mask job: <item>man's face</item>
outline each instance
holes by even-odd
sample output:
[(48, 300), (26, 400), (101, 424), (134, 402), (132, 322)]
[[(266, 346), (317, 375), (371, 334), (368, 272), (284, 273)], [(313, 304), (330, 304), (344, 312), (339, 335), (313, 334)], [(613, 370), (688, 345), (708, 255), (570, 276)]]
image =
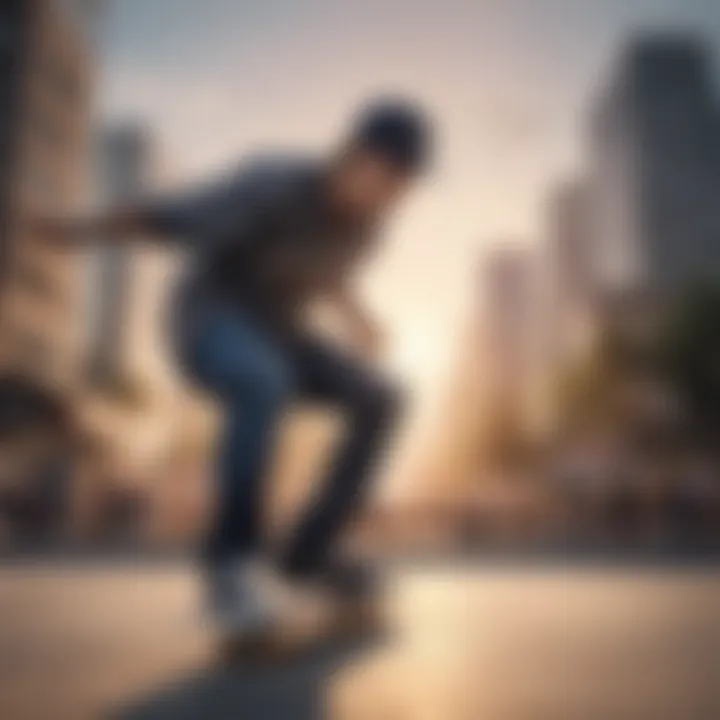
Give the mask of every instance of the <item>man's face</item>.
[(406, 195), (412, 184), (412, 176), (380, 156), (366, 152), (358, 152), (348, 157), (336, 175), (333, 188), (334, 198), (343, 209), (363, 217), (375, 217), (391, 211)]

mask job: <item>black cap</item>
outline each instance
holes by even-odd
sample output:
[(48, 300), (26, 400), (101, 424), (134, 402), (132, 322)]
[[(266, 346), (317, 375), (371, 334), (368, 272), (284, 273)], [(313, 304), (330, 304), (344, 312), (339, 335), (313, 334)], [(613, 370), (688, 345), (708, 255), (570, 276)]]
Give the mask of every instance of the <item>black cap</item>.
[(429, 117), (419, 106), (409, 101), (397, 99), (385, 99), (371, 103), (365, 107), (358, 117), (351, 140), (351, 145), (380, 155), (404, 171), (412, 173), (420, 173), (431, 164), (433, 127)]

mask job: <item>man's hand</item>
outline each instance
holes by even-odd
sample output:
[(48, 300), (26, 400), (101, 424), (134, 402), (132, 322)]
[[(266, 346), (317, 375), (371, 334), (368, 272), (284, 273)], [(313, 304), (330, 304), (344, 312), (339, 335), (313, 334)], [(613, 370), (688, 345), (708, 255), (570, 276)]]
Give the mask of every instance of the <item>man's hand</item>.
[(363, 316), (361, 326), (356, 329), (356, 334), (358, 345), (362, 353), (368, 358), (374, 361), (382, 357), (386, 347), (386, 335), (378, 324), (366, 316)]
[(351, 342), (363, 355), (372, 360), (379, 359), (385, 347), (385, 335), (380, 325), (373, 320), (359, 302), (345, 292), (334, 293), (331, 299), (332, 305), (341, 317), (349, 331)]

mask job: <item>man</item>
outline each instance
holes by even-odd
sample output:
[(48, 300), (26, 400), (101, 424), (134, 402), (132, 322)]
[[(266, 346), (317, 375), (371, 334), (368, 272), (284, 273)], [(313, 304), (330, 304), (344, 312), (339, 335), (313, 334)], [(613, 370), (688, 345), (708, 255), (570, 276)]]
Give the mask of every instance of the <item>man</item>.
[(187, 196), (127, 209), (83, 228), (104, 235), (139, 233), (188, 238), (195, 252), (194, 269), (178, 297), (172, 325), (180, 362), (194, 380), (215, 394), (225, 411), (226, 424), (220, 454), (217, 512), (205, 553), (214, 611), (235, 632), (267, 622), (270, 606), (251, 577), (261, 555), (260, 500), (262, 483), (280, 419), (290, 400), (299, 396), (337, 405), (347, 418), (347, 430), (319, 492), (275, 564), (286, 579), (327, 583), (337, 589), (357, 584), (363, 573), (334, 557), (334, 541), (356, 507), (398, 412), (396, 390), (362, 359), (311, 333), (304, 320), (309, 302), (326, 299), (341, 313), (360, 347), (371, 350), (378, 344), (378, 331), (350, 294), (349, 277), (371, 245), (378, 225), (403, 196), (428, 163), (432, 131), (426, 118), (411, 103), (384, 100), (364, 110), (340, 150), (321, 160), (274, 157), (250, 162), (221, 182)]

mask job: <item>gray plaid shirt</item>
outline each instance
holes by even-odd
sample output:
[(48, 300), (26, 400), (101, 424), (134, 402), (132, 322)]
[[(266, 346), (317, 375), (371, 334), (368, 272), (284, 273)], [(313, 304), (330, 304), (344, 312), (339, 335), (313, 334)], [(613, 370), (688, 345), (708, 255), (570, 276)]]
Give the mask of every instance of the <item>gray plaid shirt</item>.
[(150, 203), (145, 210), (148, 221), (159, 233), (185, 239), (192, 250), (191, 272), (183, 287), (180, 304), (187, 309), (206, 298), (234, 304), (277, 326), (295, 326), (305, 305), (314, 298), (344, 283), (373, 234), (369, 226), (339, 216), (326, 201), (324, 166), (318, 161), (289, 157), (264, 157), (246, 163), (220, 181), (181, 196)]

